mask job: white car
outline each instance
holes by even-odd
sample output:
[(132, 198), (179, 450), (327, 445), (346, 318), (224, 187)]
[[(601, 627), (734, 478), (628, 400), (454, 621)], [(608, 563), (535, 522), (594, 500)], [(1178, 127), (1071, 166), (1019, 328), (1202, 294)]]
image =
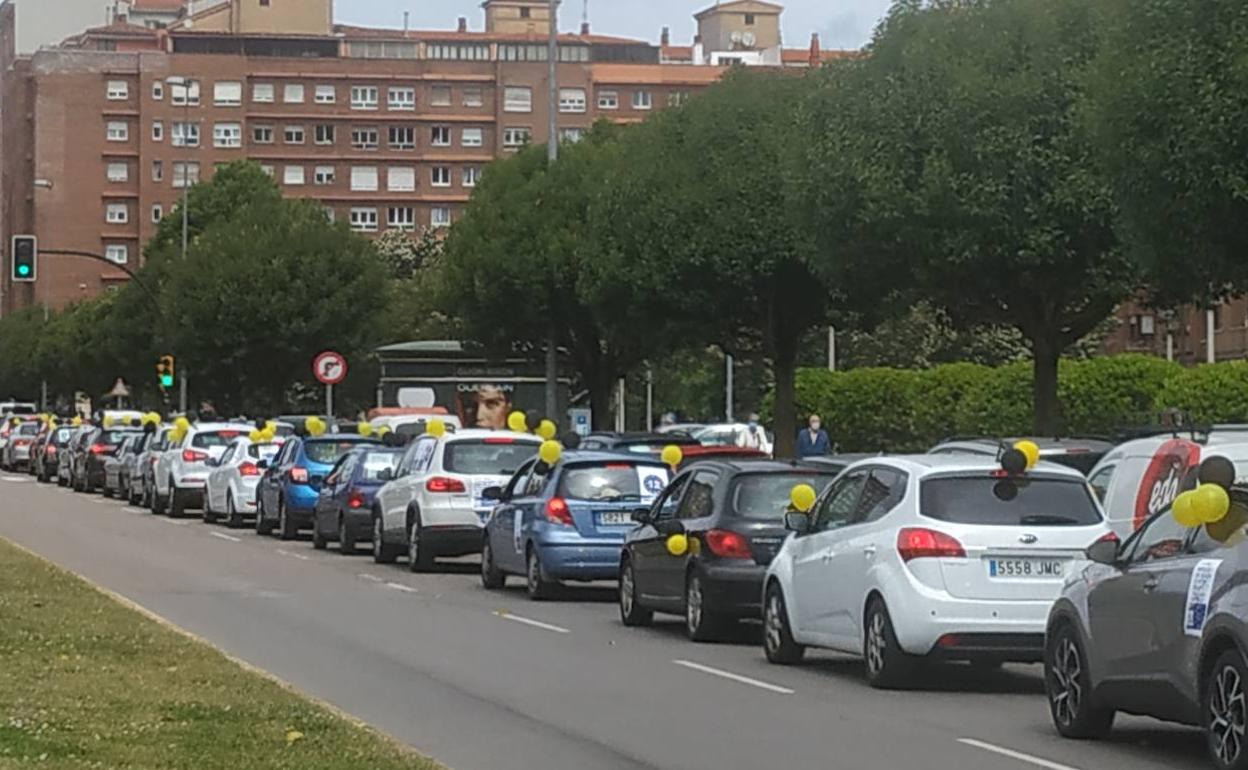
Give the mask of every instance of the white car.
[(427, 432), (428, 423), (434, 419), (442, 421), (446, 428), (448, 433), (456, 432), (462, 429), (462, 425), (458, 417), (453, 415), (422, 415), (386, 415), (375, 418), (370, 423), (375, 433), (384, 428), (399, 436), (411, 438), (423, 435)]
[(373, 552), (376, 563), (391, 563), (402, 553), (407, 552), (411, 571), (430, 570), (436, 558), (480, 553), (483, 540), (483, 524), (495, 504), (482, 496), (486, 489), (505, 485), (522, 464), (535, 455), (542, 440), (532, 435), (501, 431), (470, 429), (435, 437), (425, 434), (408, 447), (391, 479), (377, 492), (373, 513)]
[(167, 513), (172, 518), (178, 518), (189, 508), (202, 508), (203, 494), (210, 469), (207, 460), (220, 458), (229, 444), (239, 437), (247, 435), (253, 426), (233, 423), (196, 423), (189, 428), (181, 442), (173, 442), (160, 454), (154, 470), (153, 514)]
[(793, 531), (770, 566), (764, 584), (764, 650), (771, 663), (791, 664), (800, 661), (808, 645), (864, 656), (869, 683), (878, 687), (903, 687), (924, 660), (967, 660), (983, 666), (1041, 661), (1048, 611), (1088, 546), (1114, 536), (1085, 478), (1075, 470), (1043, 462), (1021, 476), (1009, 476), (995, 459), (962, 454), (868, 458), (851, 465), (823, 492), (809, 515), (790, 513), (785, 520)]
[(211, 470), (207, 478), (203, 508), (203, 518), (206, 523), (214, 523), (219, 516), (224, 516), (228, 527), (235, 528), (242, 526), (245, 518), (254, 518), (257, 507), (256, 489), (266, 467), (279, 452), (283, 444), (282, 438), (271, 442), (253, 442), (249, 436), (241, 436), (233, 441), (219, 458), (207, 461)]

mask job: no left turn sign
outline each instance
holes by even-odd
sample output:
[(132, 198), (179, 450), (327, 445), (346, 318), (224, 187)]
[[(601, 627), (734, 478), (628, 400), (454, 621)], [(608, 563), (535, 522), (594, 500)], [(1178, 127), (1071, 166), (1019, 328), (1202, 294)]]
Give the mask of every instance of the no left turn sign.
[(317, 356), (313, 364), (314, 375), (324, 385), (335, 385), (341, 383), (347, 375), (348, 369), (346, 358), (337, 352), (327, 351)]

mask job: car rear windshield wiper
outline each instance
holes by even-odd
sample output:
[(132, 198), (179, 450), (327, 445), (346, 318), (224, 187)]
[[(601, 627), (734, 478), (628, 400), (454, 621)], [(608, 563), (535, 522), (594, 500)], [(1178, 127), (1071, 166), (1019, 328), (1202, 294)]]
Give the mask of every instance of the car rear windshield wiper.
[(1033, 514), (1020, 517), (1020, 524), (1025, 525), (1041, 525), (1045, 524), (1064, 525), (1068, 524), (1073, 525), (1081, 523), (1080, 520), (1066, 516), (1047, 514)]
[(623, 494), (607, 497), (596, 498), (598, 502), (610, 502), (633, 501), (637, 501), (641, 500), (641, 495), (637, 494)]

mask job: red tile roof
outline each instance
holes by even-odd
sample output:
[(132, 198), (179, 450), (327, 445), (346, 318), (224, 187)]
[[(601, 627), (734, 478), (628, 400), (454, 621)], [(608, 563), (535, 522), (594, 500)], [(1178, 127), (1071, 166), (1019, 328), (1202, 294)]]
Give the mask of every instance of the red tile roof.
[(108, 37), (155, 37), (159, 35), (159, 31), (140, 25), (116, 22), (108, 25), (89, 28), (79, 35), (76, 35), (69, 39), (76, 39), (83, 36)]
[(596, 83), (614, 85), (708, 85), (719, 80), (727, 70), (727, 67), (700, 66), (666, 66), (659, 64), (642, 64), (605, 63), (591, 65), (591, 79)]
[(131, 4), (132, 10), (150, 12), (177, 12), (185, 9), (185, 0), (134, 0)]
[[(782, 62), (786, 64), (794, 64), (809, 63), (811, 56), (810, 49), (783, 49), (782, 54)], [(856, 57), (859, 52), (842, 50), (828, 50), (819, 52), (819, 60), (825, 63), (832, 61), (848, 59)]]
[(692, 61), (693, 55), (693, 46), (678, 46), (666, 45), (661, 47), (661, 56), (663, 60), (682, 61)]
[[(461, 32), (456, 30), (411, 30), (405, 31), (400, 29), (360, 27), (348, 25), (335, 25), (334, 31), (346, 39), (422, 40), (440, 42), (520, 42), (543, 43), (547, 40), (546, 34), (510, 33), (490, 33), (482, 31)], [(590, 44), (649, 44), (644, 41), (630, 38), (593, 34), (584, 35), (567, 33), (560, 33), (559, 38), (560, 42)]]

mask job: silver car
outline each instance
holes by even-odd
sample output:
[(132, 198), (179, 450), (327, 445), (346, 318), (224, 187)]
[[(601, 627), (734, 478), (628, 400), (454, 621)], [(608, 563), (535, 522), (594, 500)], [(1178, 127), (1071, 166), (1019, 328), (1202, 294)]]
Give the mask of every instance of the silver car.
[(1050, 712), (1058, 732), (1068, 738), (1097, 738), (1109, 733), (1117, 710), (1202, 728), (1213, 765), (1224, 770), (1248, 768), (1248, 636), (1244, 608), (1248, 603), (1248, 544), (1245, 540), (1245, 525), (1248, 521), (1248, 490), (1232, 489), (1230, 514), (1220, 523), (1189, 529), (1182, 527), (1167, 508), (1154, 515), (1121, 546), (1111, 535), (1087, 549), (1090, 562), (1072, 573), (1051, 612), (1046, 632), (1045, 679)]

